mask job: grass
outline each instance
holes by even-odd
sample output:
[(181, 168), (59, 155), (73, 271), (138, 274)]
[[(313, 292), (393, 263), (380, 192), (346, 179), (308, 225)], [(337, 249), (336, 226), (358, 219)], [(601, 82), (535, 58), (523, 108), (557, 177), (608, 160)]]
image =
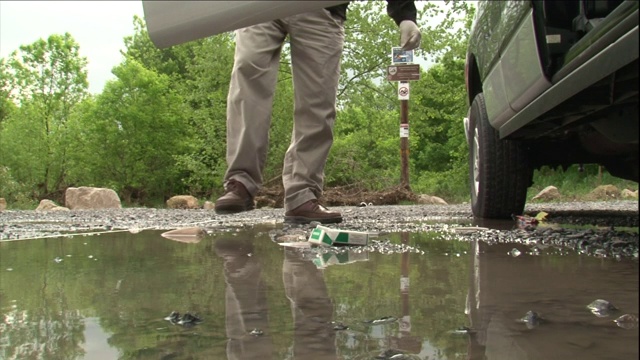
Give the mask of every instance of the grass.
[(631, 181), (618, 178), (611, 175), (596, 165), (586, 165), (583, 171), (579, 171), (578, 165), (570, 167), (566, 170), (544, 167), (534, 172), (534, 184), (529, 188), (527, 198), (529, 200), (541, 191), (548, 186), (555, 186), (562, 196), (558, 201), (580, 201), (589, 199), (589, 194), (596, 188), (601, 185), (615, 185), (620, 191), (627, 189), (634, 191), (638, 190), (638, 183)]

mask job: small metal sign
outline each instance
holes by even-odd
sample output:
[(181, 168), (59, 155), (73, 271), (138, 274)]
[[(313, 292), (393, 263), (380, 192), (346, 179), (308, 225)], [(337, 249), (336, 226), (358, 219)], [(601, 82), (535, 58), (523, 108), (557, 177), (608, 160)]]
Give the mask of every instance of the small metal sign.
[(398, 99), (401, 100), (409, 100), (410, 90), (409, 82), (407, 81), (400, 81), (402, 82), (398, 82)]
[(400, 124), (400, 137), (403, 138), (408, 138), (409, 136), (409, 125), (407, 124)]
[(413, 50), (404, 50), (400, 47), (392, 47), (392, 64), (408, 64), (413, 63)]
[(387, 73), (387, 81), (405, 81), (420, 80), (420, 64), (413, 64), (411, 65), (396, 65), (388, 66)]

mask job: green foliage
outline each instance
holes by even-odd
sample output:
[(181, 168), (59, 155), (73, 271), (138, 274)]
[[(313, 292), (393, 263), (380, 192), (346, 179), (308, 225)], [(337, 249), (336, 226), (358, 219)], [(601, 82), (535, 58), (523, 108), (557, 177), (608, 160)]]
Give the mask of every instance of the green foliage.
[(12, 79), (12, 74), (10, 73), (10, 69), (7, 62), (4, 58), (0, 58), (0, 133), (2, 130), (2, 125), (4, 120), (17, 108), (15, 103), (12, 100), (11, 94), (13, 90)]
[(184, 102), (176, 90), (172, 89), (169, 77), (147, 69), (133, 59), (126, 59), (124, 63), (114, 68), (113, 72), (117, 79), (107, 83), (102, 94), (97, 96), (94, 104), (86, 103), (82, 109), (84, 116), (78, 115), (76, 127), (82, 134), (77, 143), (78, 148), (74, 151), (76, 164), (85, 164), (92, 171), (75, 174), (76, 178), (101, 186), (115, 188), (128, 202), (133, 197), (143, 201), (146, 196), (156, 198), (170, 195), (175, 191), (179, 191), (179, 174), (176, 170), (174, 156), (184, 153), (189, 136), (184, 115)]
[(0, 166), (0, 197), (5, 198), (12, 209), (33, 209), (35, 204), (32, 199), (28, 196), (31, 192), (31, 188), (15, 180), (9, 168), (5, 166)]
[(62, 35), (52, 35), (46, 40), (40, 39), (32, 44), (21, 46), (19, 50), (12, 53), (8, 62), (2, 62), (0, 79), (2, 88), (2, 125), (0, 129), (0, 146), (2, 163), (10, 168), (15, 180), (31, 188), (35, 198), (43, 197), (59, 191), (64, 187), (67, 170), (67, 153), (68, 141), (67, 122), (74, 107), (78, 103), (86, 96), (88, 88), (86, 66), (87, 60), (79, 54), (79, 46), (69, 33)]
[(210, 41), (220, 40), (220, 37), (216, 37), (205, 40), (194, 41), (179, 45), (163, 49), (157, 48), (151, 41), (148, 34), (144, 20), (138, 16), (134, 16), (133, 22), (134, 26), (134, 34), (124, 38), (124, 42), (126, 50), (123, 54), (127, 58), (134, 59), (140, 63), (146, 68), (173, 78), (177, 80), (187, 77), (189, 65), (196, 60), (196, 52), (203, 42)]

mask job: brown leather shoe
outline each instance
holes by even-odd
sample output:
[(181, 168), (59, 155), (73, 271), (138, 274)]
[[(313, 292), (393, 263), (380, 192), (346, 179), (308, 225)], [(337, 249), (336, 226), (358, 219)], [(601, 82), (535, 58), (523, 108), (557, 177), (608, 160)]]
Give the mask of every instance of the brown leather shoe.
[(285, 213), (285, 222), (290, 223), (304, 224), (316, 221), (324, 224), (331, 223), (338, 223), (342, 222), (342, 215), (338, 212), (332, 212), (318, 203), (318, 200), (314, 199), (306, 202), (296, 208)]
[(214, 208), (216, 213), (221, 214), (237, 213), (254, 209), (254, 203), (253, 198), (249, 193), (245, 186), (240, 182), (234, 179), (230, 179), (225, 186), (225, 194), (216, 200)]

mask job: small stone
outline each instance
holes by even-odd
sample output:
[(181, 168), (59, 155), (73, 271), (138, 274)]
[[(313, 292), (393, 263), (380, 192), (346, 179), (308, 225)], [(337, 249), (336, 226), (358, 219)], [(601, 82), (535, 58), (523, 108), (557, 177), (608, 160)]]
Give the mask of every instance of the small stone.
[(592, 313), (599, 317), (605, 317), (609, 316), (611, 311), (618, 310), (613, 304), (606, 300), (601, 299), (597, 299), (587, 305), (587, 308), (590, 309)]
[(374, 325), (387, 324), (397, 321), (397, 318), (392, 316), (386, 316), (378, 319), (363, 321), (366, 323)]
[(169, 316), (168, 316), (163, 319), (171, 322), (175, 324), (176, 323), (180, 320), (180, 313), (175, 311), (172, 311)]
[(625, 314), (621, 316), (614, 320), (613, 320), (616, 324), (618, 326), (625, 329), (634, 329), (638, 327), (639, 319), (637, 315), (631, 314)]
[(339, 331), (342, 330), (346, 330), (350, 328), (346, 325), (340, 322), (332, 322), (333, 326), (333, 330)]
[(509, 252), (509, 256), (510, 255), (514, 257), (517, 257), (522, 254), (521, 253), (518, 249), (514, 248)]

